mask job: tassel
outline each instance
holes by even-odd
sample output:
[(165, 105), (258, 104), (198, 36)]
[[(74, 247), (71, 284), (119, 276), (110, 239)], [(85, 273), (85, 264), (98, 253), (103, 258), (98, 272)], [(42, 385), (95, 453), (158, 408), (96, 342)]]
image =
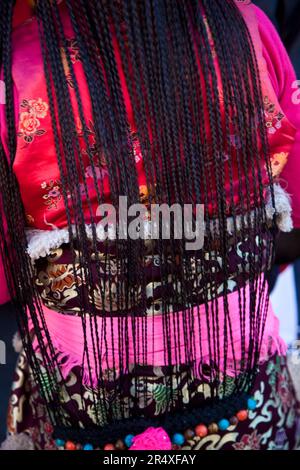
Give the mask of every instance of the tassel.
[(267, 200), (266, 209), (268, 218), (272, 218), (275, 213), (276, 215), (276, 220), (278, 228), (283, 232), (290, 232), (293, 228), (293, 223), (291, 215), (292, 214), (291, 201), (290, 195), (278, 184), (274, 184), (274, 189), (275, 209), (273, 205), (270, 192), (269, 192)]
[(31, 437), (26, 433), (24, 431), (23, 433), (8, 435), (6, 439), (2, 442), (0, 446), (0, 450), (35, 450), (34, 448), (34, 444)]
[(149, 427), (146, 431), (132, 438), (132, 444), (129, 450), (171, 450), (172, 446), (171, 441), (168, 435), (164, 429), (160, 427), (160, 428)]

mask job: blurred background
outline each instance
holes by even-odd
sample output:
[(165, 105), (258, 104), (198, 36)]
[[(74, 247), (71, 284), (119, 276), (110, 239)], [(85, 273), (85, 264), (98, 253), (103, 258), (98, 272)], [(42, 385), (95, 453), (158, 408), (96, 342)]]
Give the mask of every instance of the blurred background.
[[(287, 343), (291, 344), (295, 339), (300, 338), (300, 259), (299, 259), (288, 265), (279, 264), (275, 266), (272, 275), (272, 292), (271, 296), (274, 309), (280, 320), (281, 326), (281, 334)], [(255, 4), (262, 8), (276, 26), (294, 64), (298, 78), (300, 79), (300, 0), (253, 0)], [(10, 302), (0, 306), (0, 335), (1, 345), (6, 344), (6, 363), (2, 364), (0, 359), (0, 443), (5, 437), (5, 427), (7, 403), (17, 355), (12, 346), (12, 338), (17, 329), (14, 311)], [(300, 237), (296, 238), (296, 243), (300, 244)]]

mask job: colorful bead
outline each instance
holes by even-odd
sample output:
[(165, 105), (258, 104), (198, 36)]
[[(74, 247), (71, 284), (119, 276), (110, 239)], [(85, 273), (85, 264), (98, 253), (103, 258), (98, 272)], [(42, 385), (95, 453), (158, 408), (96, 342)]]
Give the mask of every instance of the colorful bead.
[(180, 446), (184, 444), (185, 440), (184, 435), (183, 435), (179, 433), (175, 433), (173, 436), (172, 440), (173, 444), (178, 445)]
[(218, 426), (221, 431), (225, 431), (230, 426), (230, 422), (226, 419), (222, 419), (218, 422)]
[(211, 423), (208, 427), (208, 431), (210, 434), (214, 434), (218, 432), (218, 428), (219, 429), (217, 424), (215, 423)]
[(112, 444), (109, 443), (104, 446), (104, 450), (109, 450), (107, 451), (115, 450), (115, 446)]
[(67, 441), (65, 444), (65, 449), (68, 450), (76, 450), (76, 445), (75, 443), (71, 441)]
[(189, 429), (191, 428), (187, 429), (184, 433), (184, 437), (186, 441), (193, 439), (194, 435), (195, 437), (195, 431), (194, 433), (193, 429)]
[(241, 410), (236, 414), (236, 418), (237, 417), (239, 421), (245, 421), (248, 417), (248, 411), (246, 410)]
[(82, 445), (79, 443), (77, 443), (76, 446), (76, 450), (82, 450)]
[(83, 450), (88, 451), (93, 450), (94, 448), (92, 444), (87, 443), (87, 445), (86, 443), (83, 447)]
[(257, 403), (255, 399), (253, 398), (249, 398), (247, 404), (249, 410), (255, 410), (257, 406)]
[(196, 426), (195, 431), (196, 435), (201, 438), (205, 437), (208, 433), (208, 428), (204, 424), (200, 424)]
[(123, 450), (125, 449), (125, 445), (123, 441), (120, 438), (115, 444), (115, 448), (118, 450)]
[[(192, 439), (195, 435), (202, 438), (210, 434), (214, 434), (219, 431), (225, 431), (231, 426), (229, 425), (236, 426), (239, 421), (245, 421), (248, 417), (248, 410), (255, 410), (257, 406), (257, 401), (251, 396), (247, 401), (247, 405), (248, 409), (241, 410), (236, 413), (236, 415), (231, 417), (230, 420), (223, 418), (218, 423), (212, 423), (207, 427), (206, 425), (202, 424), (197, 425), (194, 430), (189, 428), (185, 430), (184, 434), (178, 433), (174, 433), (172, 440), (172, 449), (178, 449), (187, 441)], [(134, 435), (129, 433), (124, 440), (119, 439), (115, 444), (109, 443), (104, 446), (104, 450), (123, 450), (132, 446)], [(83, 447), (79, 444), (76, 445), (74, 442), (70, 441), (65, 442), (63, 439), (59, 439), (54, 440), (57, 447), (63, 447), (67, 450), (74, 450), (83, 448), (83, 450), (93, 450), (94, 448), (92, 444), (87, 443)]]
[(63, 447), (65, 445), (65, 441), (61, 439), (56, 439), (55, 442), (56, 446), (59, 447)]
[(128, 448), (131, 447), (133, 438), (134, 438), (134, 435), (132, 434), (130, 434), (126, 436), (124, 440), (125, 444)]
[(234, 416), (230, 418), (230, 423), (232, 426), (236, 426), (237, 425), (239, 421), (237, 417), (235, 416)]

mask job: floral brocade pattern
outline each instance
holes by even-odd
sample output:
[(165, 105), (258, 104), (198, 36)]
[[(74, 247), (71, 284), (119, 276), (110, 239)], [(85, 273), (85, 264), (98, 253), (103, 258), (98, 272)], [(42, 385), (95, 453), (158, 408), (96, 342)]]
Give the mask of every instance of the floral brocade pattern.
[(26, 144), (30, 144), (36, 136), (41, 136), (45, 134), (46, 130), (41, 127), (41, 120), (47, 117), (49, 105), (40, 98), (37, 99), (24, 99), (20, 105), (21, 109), (19, 120), (19, 130), (17, 134), (19, 138), (20, 137), (24, 140)]
[[(185, 444), (182, 449), (191, 450), (291, 450), (299, 446), (300, 438), (300, 427), (299, 406), (290, 374), (284, 357), (276, 356), (260, 367), (252, 393), (257, 402), (257, 408), (249, 413), (248, 419), (230, 427), (225, 431), (220, 431), (214, 434), (210, 434), (202, 438), (196, 436)], [(30, 436), (37, 450), (55, 450), (56, 446), (52, 436), (53, 428), (37, 387), (34, 382), (24, 354), (21, 353), (18, 361), (9, 404), (8, 417), (8, 433), (12, 435), (24, 432)], [(155, 368), (146, 372), (153, 377), (153, 385), (148, 389), (146, 401), (135, 404), (137, 409), (142, 415), (154, 415), (164, 413), (166, 409), (164, 403), (169, 381), (162, 379), (164, 371), (160, 368)], [(75, 368), (70, 375), (67, 385), (69, 394), (73, 404), (77, 403), (80, 414), (80, 425), (85, 426), (93, 422), (93, 415), (91, 402), (92, 390), (87, 387), (82, 388), (79, 371)], [(142, 387), (142, 377), (129, 376), (124, 391), (130, 401), (135, 388), (134, 380), (139, 380)], [(178, 392), (182, 397), (186, 396), (184, 380), (179, 386)], [(83, 400), (79, 399), (82, 391)], [(174, 429), (175, 433), (183, 430)]]
[[(85, 307), (87, 311), (92, 311), (98, 314), (109, 312), (116, 316), (129, 314), (133, 311), (135, 315), (162, 315), (162, 298), (167, 295), (174, 296), (176, 289), (172, 282), (161, 283), (161, 266), (160, 256), (156, 255), (151, 240), (147, 240), (145, 244), (144, 259), (142, 267), (145, 279), (145, 286), (136, 284), (134, 305), (126, 303), (126, 283), (120, 272), (120, 263), (116, 257), (112, 247), (105, 247), (103, 243), (99, 242), (97, 254), (91, 251), (93, 279), (97, 281), (92, 285), (93, 293), (87, 289), (83, 273), (80, 269), (80, 252), (75, 245), (73, 253), (68, 243), (56, 249), (52, 249), (49, 256), (38, 259), (35, 264), (36, 272), (36, 286), (43, 303), (52, 310), (71, 315), (77, 315), (80, 311), (81, 299), (89, 299)], [(196, 291), (191, 280), (191, 302), (195, 304), (205, 302), (206, 295), (211, 299), (216, 291), (220, 297), (224, 292), (225, 278), (222, 257), (219, 253), (216, 241), (216, 250), (212, 252), (210, 257), (201, 257), (201, 253), (193, 255), (192, 263), (193, 275), (197, 281), (197, 287)], [(226, 285), (229, 294), (245, 285), (246, 278), (249, 274), (247, 270), (243, 274), (243, 265), (251, 253), (259, 252), (259, 247), (262, 243), (266, 252), (273, 235), (266, 229), (261, 236), (261, 241), (256, 239), (254, 246), (253, 236), (241, 238), (235, 246), (232, 242), (229, 247)], [(209, 285), (203, 271), (214, 271), (214, 277)], [(171, 275), (171, 259), (165, 258), (164, 262)], [(179, 298), (178, 303), (173, 305), (174, 311), (183, 308)], [(96, 256), (100, 265), (100, 279), (97, 270)], [(181, 264), (178, 257), (177, 265), (175, 269)], [(111, 281), (106, 280), (109, 272)], [(95, 305), (91, 304), (94, 297)], [(52, 189), (48, 194), (50, 199)], [(263, 268), (257, 264), (257, 269)], [(146, 297), (146, 309), (144, 300)]]

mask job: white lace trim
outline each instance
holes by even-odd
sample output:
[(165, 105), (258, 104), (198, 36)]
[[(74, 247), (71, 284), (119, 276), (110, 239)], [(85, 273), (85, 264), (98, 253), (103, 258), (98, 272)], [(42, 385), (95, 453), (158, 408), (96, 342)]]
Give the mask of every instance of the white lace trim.
[[(55, 228), (51, 230), (27, 229), (26, 233), (28, 242), (27, 251), (32, 260), (49, 255), (52, 249), (58, 248), (64, 243), (69, 243), (69, 232), (68, 228), (59, 229)], [(276, 219), (278, 228), (284, 232), (292, 231), (293, 225), (291, 214), (292, 213), (290, 195), (278, 184), (274, 185), (275, 210), (273, 206), (270, 193), (267, 198), (266, 210), (268, 218), (271, 220), (276, 212)], [(244, 225), (247, 226), (249, 218), (245, 215), (237, 217), (234, 225), (234, 221), (232, 217), (227, 217), (227, 231), (233, 234), (235, 224), (238, 230), (242, 227), (243, 217), (244, 217)], [(107, 239), (104, 228), (100, 223), (96, 227), (96, 234), (98, 242)], [(108, 239), (115, 239), (115, 228), (112, 224), (108, 226)], [(93, 239), (92, 226), (87, 224), (85, 227), (88, 240)], [(211, 228), (212, 232), (216, 233), (218, 229), (218, 221), (211, 222)], [(145, 220), (145, 225), (144, 229), (146, 235), (150, 233), (150, 226), (151, 222)], [(253, 222), (255, 214), (253, 210), (250, 217), (250, 223)], [(75, 226), (72, 226), (73, 233), (75, 236)]]

